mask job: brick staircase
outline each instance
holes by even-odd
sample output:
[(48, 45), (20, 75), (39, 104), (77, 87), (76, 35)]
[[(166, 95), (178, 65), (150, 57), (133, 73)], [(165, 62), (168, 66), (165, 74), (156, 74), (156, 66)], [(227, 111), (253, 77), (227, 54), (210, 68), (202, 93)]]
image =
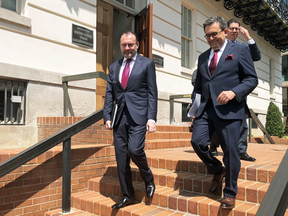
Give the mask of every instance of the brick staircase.
[[(117, 210), (110, 208), (113, 204), (121, 199), (121, 192), (117, 175), (116, 164), (111, 164), (106, 166), (106, 170), (103, 176), (89, 179), (88, 182), (87, 190), (78, 191), (72, 191), (71, 202), (71, 213), (62, 214), (60, 208), (56, 208), (46, 212), (44, 216), (77, 215), (85, 216), (99, 215), (104, 216), (117, 215), (122, 216), (131, 215), (135, 216), (139, 215), (143, 216), (156, 215), (187, 215), (216, 216), (251, 216), (255, 215), (264, 196), (288, 146), (282, 145), (258, 144), (249, 144), (248, 153), (257, 158), (256, 162), (252, 162), (242, 161), (241, 170), (239, 176), (236, 206), (233, 210), (228, 210), (220, 209), (221, 191), (213, 197), (207, 193), (212, 176), (207, 174), (206, 167), (200, 160), (193, 150), (190, 143), (191, 136), (188, 126), (170, 126), (158, 125), (156, 133), (147, 135), (146, 144), (146, 153), (149, 165), (153, 171), (156, 189), (153, 199), (146, 198), (145, 193), (145, 188), (137, 168), (132, 163), (133, 176), (136, 204)], [(218, 159), (222, 160), (223, 153), (219, 151)], [(287, 210), (285, 216), (288, 216)]]

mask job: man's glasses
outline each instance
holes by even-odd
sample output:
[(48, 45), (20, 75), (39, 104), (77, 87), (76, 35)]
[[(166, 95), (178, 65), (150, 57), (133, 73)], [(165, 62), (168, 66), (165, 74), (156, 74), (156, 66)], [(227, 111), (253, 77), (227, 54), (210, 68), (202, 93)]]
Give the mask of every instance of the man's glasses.
[(232, 31), (235, 31), (233, 30), (238, 31), (239, 31), (239, 28), (237, 27), (229, 27), (228, 29)]
[(126, 48), (127, 45), (128, 45), (129, 48), (131, 48), (136, 44), (134, 43), (128, 43), (130, 44), (122, 44), (120, 45), (124, 48)]
[(207, 34), (203, 36), (207, 39), (210, 39), (211, 36), (213, 39), (219, 35), (223, 30), (219, 31), (221, 32), (214, 32), (211, 34)]

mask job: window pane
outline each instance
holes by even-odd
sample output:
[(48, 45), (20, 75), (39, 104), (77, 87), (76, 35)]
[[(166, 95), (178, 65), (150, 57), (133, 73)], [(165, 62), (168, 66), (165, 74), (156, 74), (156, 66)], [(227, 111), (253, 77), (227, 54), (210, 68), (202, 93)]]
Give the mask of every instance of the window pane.
[(181, 53), (181, 66), (185, 67), (185, 54), (183, 53)]
[(192, 17), (191, 19), (192, 13), (191, 15), (191, 10), (188, 9), (188, 21), (191, 25), (191, 21)]
[(184, 19), (184, 7), (185, 6), (181, 5), (181, 19)]
[(16, 11), (16, 0), (2, 0), (1, 8), (2, 7), (6, 9), (13, 10), (11, 11)]
[(192, 33), (191, 24), (188, 24), (188, 35), (187, 35), (190, 39), (192, 36), (191, 35)]
[(181, 20), (181, 34), (184, 35), (184, 22), (185, 21)]
[(185, 50), (185, 40), (182, 36), (181, 41), (181, 51), (184, 52)]
[(187, 8), (185, 6), (184, 11), (184, 20), (187, 21)]
[(184, 31), (183, 35), (187, 36), (188, 35), (187, 32), (188, 25), (185, 21), (184, 23)]
[(126, 5), (131, 8), (135, 9), (135, 0), (126, 0)]
[(185, 59), (185, 67), (189, 68), (189, 54), (186, 54)]
[(185, 42), (186, 49), (186, 53), (190, 53), (190, 43), (186, 38), (186, 44)]
[(124, 0), (116, 0), (116, 1), (121, 3), (124, 4)]

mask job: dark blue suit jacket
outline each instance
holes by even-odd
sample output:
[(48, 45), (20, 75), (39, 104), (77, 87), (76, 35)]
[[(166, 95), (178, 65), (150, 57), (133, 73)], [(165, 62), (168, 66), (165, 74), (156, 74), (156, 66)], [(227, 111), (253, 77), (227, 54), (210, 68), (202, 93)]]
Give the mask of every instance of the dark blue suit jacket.
[(116, 118), (115, 125), (118, 123), (124, 108), (126, 106), (131, 116), (135, 123), (140, 124), (146, 124), (148, 119), (152, 119), (156, 121), (157, 111), (157, 100), (158, 94), (157, 89), (155, 67), (154, 63), (151, 59), (138, 55), (137, 56), (133, 68), (130, 74), (126, 89), (124, 89), (119, 79), (119, 74), (123, 59), (123, 58), (111, 64), (109, 68), (109, 73), (107, 81), (107, 85), (105, 98), (104, 109), (104, 122), (111, 120), (110, 117), (113, 107), (113, 103), (115, 100), (118, 106), (118, 110)]
[[(249, 48), (240, 44), (234, 43), (228, 41), (224, 51), (222, 54), (212, 77), (211, 77), (208, 65), (208, 61), (211, 49), (209, 49), (199, 56), (195, 90), (196, 93), (201, 94), (201, 102), (195, 117), (198, 117), (202, 114), (207, 102), (211, 96), (216, 114), (219, 118), (232, 120), (233, 119), (243, 120), (245, 116), (245, 98), (258, 84), (258, 80)], [(220, 105), (217, 101), (217, 98), (222, 91), (227, 91), (231, 90), (237, 94), (235, 98), (224, 105)], [(233, 59), (225, 57), (232, 54), (233, 55)]]

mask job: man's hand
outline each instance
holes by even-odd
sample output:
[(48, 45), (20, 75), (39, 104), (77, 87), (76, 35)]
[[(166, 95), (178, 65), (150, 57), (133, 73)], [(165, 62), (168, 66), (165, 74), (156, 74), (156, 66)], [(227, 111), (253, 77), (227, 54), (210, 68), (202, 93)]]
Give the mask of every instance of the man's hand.
[(221, 105), (222, 105), (226, 104), (236, 96), (236, 95), (233, 91), (229, 90), (230, 91), (222, 91), (219, 96), (218, 95), (217, 102)]
[(249, 33), (247, 29), (246, 29), (241, 26), (240, 25), (239, 29), (241, 33), (242, 33), (246, 40), (249, 40), (251, 38)]
[(111, 121), (110, 120), (106, 121), (106, 125), (105, 123), (106, 129), (110, 129), (111, 131)]
[(154, 133), (156, 130), (156, 124), (152, 121), (148, 121), (146, 125), (146, 128), (148, 133)]

